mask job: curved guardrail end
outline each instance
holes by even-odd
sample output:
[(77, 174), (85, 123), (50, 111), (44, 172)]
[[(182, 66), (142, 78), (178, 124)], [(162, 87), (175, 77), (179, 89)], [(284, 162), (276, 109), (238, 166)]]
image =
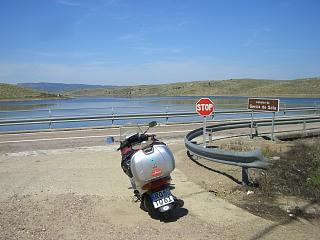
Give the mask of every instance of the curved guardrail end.
[(262, 149), (255, 149), (257, 150), (253, 150), (257, 152), (257, 156), (259, 160), (258, 163), (259, 167), (257, 168), (263, 169), (267, 169), (271, 166), (272, 162), (271, 163), (270, 159), (266, 158), (263, 154), (261, 150)]
[(199, 128), (188, 133), (185, 138), (185, 145), (188, 151), (201, 158), (204, 158), (208, 160), (213, 161), (220, 163), (226, 164), (233, 165), (245, 168), (252, 168), (267, 169), (270, 165), (270, 161), (262, 155), (262, 150), (258, 149), (251, 151), (244, 152), (225, 150), (217, 148), (205, 148), (202, 146), (198, 145), (194, 142), (192, 140), (202, 134), (202, 128)]

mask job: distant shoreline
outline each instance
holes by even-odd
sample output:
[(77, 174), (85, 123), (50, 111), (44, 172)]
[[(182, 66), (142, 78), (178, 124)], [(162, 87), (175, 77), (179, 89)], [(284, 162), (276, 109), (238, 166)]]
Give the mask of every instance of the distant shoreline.
[(7, 102), (20, 101), (35, 101), (52, 100), (69, 99), (75, 98), (73, 97), (51, 97), (49, 98), (20, 98), (4, 99), (0, 99), (0, 102), (4, 102), (9, 101)]
[(315, 94), (315, 96), (305, 95), (301, 94), (301, 95), (294, 94), (280, 95), (258, 96), (254, 96), (236, 95), (225, 95), (227, 94), (221, 95), (208, 95), (204, 94), (202, 95), (196, 94), (198, 95), (78, 95), (70, 96), (69, 98), (71, 99), (81, 97), (96, 98), (94, 97), (101, 98), (146, 98), (151, 97), (149, 98), (156, 97), (224, 97), (245, 98), (251, 98), (255, 97), (260, 98), (297, 98), (295, 99), (304, 98), (316, 99), (320, 98), (320, 94), (318, 95)]
[(83, 97), (92, 98), (142, 98), (163, 97), (214, 97), (224, 97), (245, 98), (256, 97), (261, 98), (283, 98), (304, 99), (320, 99), (320, 95), (318, 96), (298, 95), (300, 96), (294, 95), (270, 96), (246, 96), (236, 95), (238, 96), (232, 95), (201, 95), (182, 95), (176, 96), (160, 95), (132, 96), (134, 95), (129, 96), (125, 95), (99, 95), (95, 96), (78, 96), (50, 98), (22, 98), (4, 99), (0, 99), (0, 103), (3, 102), (8, 102), (29, 101), (34, 101), (55, 100), (59, 100), (74, 99)]

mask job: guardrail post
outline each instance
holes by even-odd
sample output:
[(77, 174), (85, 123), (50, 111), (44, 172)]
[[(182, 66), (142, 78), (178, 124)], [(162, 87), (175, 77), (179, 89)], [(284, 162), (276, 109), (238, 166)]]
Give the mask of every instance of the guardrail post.
[(112, 105), (112, 127), (114, 124), (114, 107)]
[(242, 183), (244, 186), (248, 186), (250, 182), (249, 181), (249, 171), (248, 167), (242, 167)]
[(168, 106), (166, 106), (166, 115), (167, 113), (166, 118), (166, 122), (168, 125), (168, 118), (169, 120), (168, 111)]
[(50, 118), (49, 123), (49, 129), (52, 129), (52, 118), (51, 120), (52, 116), (51, 108), (48, 109), (49, 113), (49, 120)]
[(255, 132), (255, 136), (258, 137), (258, 124), (256, 123), (254, 123)]
[(284, 104), (284, 111), (283, 112), (285, 117), (286, 115), (286, 111), (287, 107), (286, 109), (286, 104)]

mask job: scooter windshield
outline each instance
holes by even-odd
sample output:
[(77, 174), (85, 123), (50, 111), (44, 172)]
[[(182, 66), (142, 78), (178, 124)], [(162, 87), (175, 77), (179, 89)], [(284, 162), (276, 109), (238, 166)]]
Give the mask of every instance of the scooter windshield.
[[(122, 126), (120, 129), (120, 141), (123, 141), (134, 135), (138, 133), (141, 134), (146, 132), (147, 129), (148, 131), (148, 127), (144, 126), (140, 126), (137, 124), (129, 124), (131, 125)], [(138, 149), (147, 145), (149, 144), (147, 143), (141, 143), (141, 144), (134, 146), (133, 147)]]
[(140, 129), (138, 127), (132, 126), (126, 127), (128, 126), (123, 126), (125, 127), (121, 127), (120, 132), (121, 132), (120, 135), (120, 140), (123, 141), (134, 135), (138, 133), (142, 133)]

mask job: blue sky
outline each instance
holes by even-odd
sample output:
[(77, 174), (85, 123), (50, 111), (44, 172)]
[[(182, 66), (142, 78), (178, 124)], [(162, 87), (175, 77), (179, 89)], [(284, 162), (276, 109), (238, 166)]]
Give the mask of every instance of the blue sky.
[(8, 83), (29, 82), (50, 82), (124, 85), (151, 84), (200, 80), (214, 80), (236, 78), (287, 79), (320, 76), (320, 1), (314, 0), (161, 0), (0, 0), (0, 82)]

